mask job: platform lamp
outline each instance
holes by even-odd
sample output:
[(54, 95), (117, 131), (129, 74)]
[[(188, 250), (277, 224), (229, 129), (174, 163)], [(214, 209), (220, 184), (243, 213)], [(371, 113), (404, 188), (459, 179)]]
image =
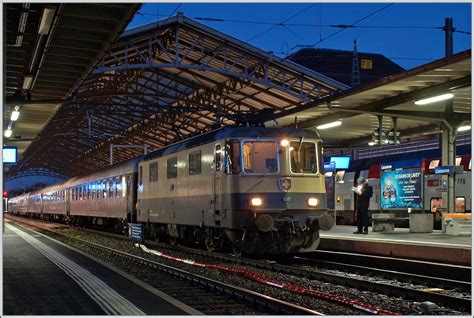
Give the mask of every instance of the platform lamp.
[(388, 131), (388, 137), (387, 139), (389, 144), (400, 144), (399, 138), (400, 134), (400, 133), (398, 130), (395, 134), (393, 127), (392, 129)]

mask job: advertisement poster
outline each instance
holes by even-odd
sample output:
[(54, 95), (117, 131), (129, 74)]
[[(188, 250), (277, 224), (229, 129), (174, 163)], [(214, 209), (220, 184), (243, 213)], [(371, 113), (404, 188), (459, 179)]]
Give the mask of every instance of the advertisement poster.
[(404, 209), (408, 208), (417, 209), (422, 209), (422, 174), (420, 168), (413, 168), (415, 169), (410, 169), (390, 171), (384, 171), (381, 178), (381, 205), (382, 209)]

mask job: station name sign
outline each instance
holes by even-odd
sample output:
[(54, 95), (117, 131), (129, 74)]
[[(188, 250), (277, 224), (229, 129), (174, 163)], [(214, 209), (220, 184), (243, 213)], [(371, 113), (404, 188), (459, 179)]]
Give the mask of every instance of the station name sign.
[(452, 175), (454, 172), (454, 166), (439, 166), (435, 168), (435, 174), (438, 175)]
[(128, 226), (128, 235), (130, 240), (133, 241), (140, 242), (144, 242), (144, 229), (143, 224), (139, 224), (129, 223)]

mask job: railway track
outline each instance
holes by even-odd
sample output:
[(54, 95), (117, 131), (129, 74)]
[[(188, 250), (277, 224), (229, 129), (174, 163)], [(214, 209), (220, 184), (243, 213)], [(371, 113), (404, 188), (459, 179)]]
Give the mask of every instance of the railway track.
[(437, 278), (457, 281), (462, 282), (471, 282), (471, 267), (452, 264), (445, 264), (423, 261), (380, 256), (366, 255), (353, 253), (318, 250), (307, 254), (304, 257), (325, 266), (337, 268), (341, 264), (349, 268), (354, 266), (354, 268), (361, 267), (369, 267), (375, 270), (378, 269), (417, 275), (425, 275), (428, 267), (430, 275)]
[[(421, 302), (428, 301), (455, 309), (461, 309), (470, 312), (471, 306), (471, 284), (467, 277), (463, 281), (440, 277), (436, 277), (370, 267), (327, 261), (320, 261), (313, 258), (299, 257), (292, 258), (291, 260), (285, 259), (283, 263), (271, 260), (264, 261), (248, 258), (237, 258), (231, 255), (210, 253), (204, 251), (182, 247), (174, 247), (187, 253), (207, 257), (211, 257), (219, 260), (263, 269), (326, 282), (389, 295)], [(449, 270), (454, 271), (460, 267), (445, 265), (443, 271), (438, 270), (443, 265), (433, 264), (437, 269), (433, 273), (440, 273), (444, 276), (450, 276), (458, 277), (458, 274), (448, 274)], [(347, 273), (358, 273), (359, 277), (344, 275), (314, 269), (314, 265), (326, 268), (336, 268)], [(457, 297), (444, 293), (456, 290), (460, 294), (470, 295), (468, 297)], [(384, 279), (405, 282), (399, 286), (390, 281), (383, 282)], [(425, 261), (424, 273), (432, 273)], [(367, 279), (367, 275), (374, 276), (379, 276), (383, 279)], [(419, 284), (418, 288), (408, 287), (406, 283), (410, 285)], [(160, 244), (156, 247), (170, 247)]]
[(319, 312), (283, 301), (249, 290), (227, 284), (150, 260), (138, 256), (85, 240), (71, 237), (54, 230), (35, 225), (30, 222), (24, 222), (15, 218), (16, 222), (48, 232), (56, 238), (60, 237), (65, 240), (72, 240), (79, 244), (87, 247), (89, 252), (96, 252), (94, 256), (98, 256), (131, 275), (198, 310), (207, 315), (241, 315), (245, 314), (260, 315), (323, 315)]
[[(436, 304), (445, 306), (457, 310), (463, 310), (470, 313), (471, 303), (470, 294), (471, 286), (469, 282), (437, 277), (430, 277), (423, 275), (350, 264), (325, 260), (316, 260), (305, 257), (296, 257), (283, 263), (279, 263), (273, 260), (265, 261), (247, 258), (237, 258), (231, 255), (223, 254), (211, 254), (205, 251), (179, 246), (171, 247), (167, 245), (148, 242), (147, 246), (183, 253), (188, 258), (192, 258), (191, 254), (199, 258), (212, 259), (233, 264), (244, 265), (277, 273), (288, 274), (309, 279), (373, 292), (419, 302), (430, 301)], [(364, 275), (379, 276), (385, 279), (409, 282), (428, 286), (428, 288), (418, 289), (396, 284), (392, 282), (364, 278)], [(436, 292), (432, 292), (429, 286), (466, 291), (466, 297), (457, 297)], [(343, 270), (346, 274), (326, 272), (326, 268)], [(124, 236), (106, 234), (115, 238), (126, 239)], [(360, 276), (347, 275), (348, 272), (357, 274)], [(92, 231), (97, 234), (104, 235), (102, 232)], [(425, 272), (431, 272), (425, 266)], [(321, 266), (325, 270), (320, 270)]]

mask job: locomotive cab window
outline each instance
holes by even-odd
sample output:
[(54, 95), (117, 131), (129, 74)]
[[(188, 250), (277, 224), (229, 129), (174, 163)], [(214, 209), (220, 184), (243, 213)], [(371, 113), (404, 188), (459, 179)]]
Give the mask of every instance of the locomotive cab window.
[(172, 157), (167, 160), (167, 178), (169, 179), (176, 178), (177, 176), (177, 157)]
[(314, 174), (318, 172), (316, 152), (316, 144), (313, 142), (304, 142), (292, 141), (289, 148), (290, 162), (290, 168), (292, 173), (305, 173)]
[(279, 171), (277, 156), (277, 145), (276, 141), (245, 141), (243, 144), (243, 164), (245, 173), (257, 173), (259, 174), (276, 173)]
[(225, 167), (226, 173), (231, 174), (236, 174), (240, 173), (240, 165), (241, 157), (240, 144), (239, 140), (235, 139), (231, 139), (226, 142), (226, 144), (225, 149), (226, 147), (225, 156)]

